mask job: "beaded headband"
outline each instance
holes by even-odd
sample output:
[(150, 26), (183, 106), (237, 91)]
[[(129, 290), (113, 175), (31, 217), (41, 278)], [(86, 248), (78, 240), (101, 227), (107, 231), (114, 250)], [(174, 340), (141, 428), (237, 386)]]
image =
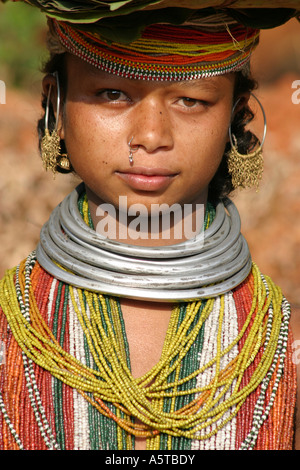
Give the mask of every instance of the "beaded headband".
[(224, 25), (223, 31), (208, 31), (199, 28), (195, 25), (174, 26), (169, 24), (156, 24), (146, 27), (140, 38), (128, 44), (124, 44), (113, 42), (109, 43), (94, 34), (75, 28), (68, 23), (55, 20), (51, 20), (50, 30), (58, 37), (60, 43), (65, 50), (77, 56), (101, 70), (126, 78), (147, 80), (168, 81), (177, 81), (202, 78), (224, 74), (242, 69), (249, 60), (252, 52), (259, 40), (259, 30), (245, 27), (239, 24)]

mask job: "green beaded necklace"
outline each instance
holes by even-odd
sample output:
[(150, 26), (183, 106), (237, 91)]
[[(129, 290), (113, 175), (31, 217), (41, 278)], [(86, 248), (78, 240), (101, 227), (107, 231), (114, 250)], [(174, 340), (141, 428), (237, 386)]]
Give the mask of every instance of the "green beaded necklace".
[[(129, 435), (117, 425), (115, 421), (101, 414), (95, 407), (88, 403), (89, 439), (92, 450), (102, 449), (119, 450), (134, 450), (134, 436)], [(199, 362), (199, 357), (202, 353), (205, 323), (200, 330), (196, 339), (181, 362), (179, 374), (175, 369), (168, 377), (169, 383), (185, 378), (198, 368)], [(64, 341), (66, 316), (69, 294), (68, 286), (63, 283), (59, 282), (58, 291), (55, 306), (53, 332), (61, 345)], [(56, 417), (55, 424), (58, 442), (61, 448), (65, 449), (65, 435), (63, 414), (60, 399), (62, 391), (62, 384), (58, 379), (54, 379), (54, 394)], [(176, 437), (161, 433), (160, 436), (148, 439), (147, 447), (151, 448), (151, 439), (159, 439), (159, 449), (164, 450), (189, 450), (191, 446), (191, 440), (184, 437)], [(194, 393), (176, 397), (174, 402), (172, 398), (164, 398), (163, 411), (178, 410), (194, 399)], [(124, 321), (119, 300), (115, 299), (117, 304), (119, 320), (121, 327), (123, 346), (129, 369), (130, 369), (129, 350)], [(84, 339), (84, 347), (87, 367), (98, 369), (90, 354), (86, 338)], [(213, 206), (209, 203), (206, 208), (205, 219), (205, 227), (207, 228), (214, 217), (215, 211)], [(178, 391), (184, 391), (195, 389), (197, 379), (193, 378), (189, 382), (178, 385)], [(78, 207), (81, 214), (84, 219), (84, 205), (88, 201), (84, 192), (78, 200)], [(178, 329), (185, 317), (187, 303), (181, 303), (177, 327)], [(106, 305), (111, 324), (114, 325), (114, 315), (112, 310), (109, 296), (105, 296)], [(105, 403), (113, 413), (125, 418), (124, 413), (120, 411), (111, 403)], [(202, 302), (200, 307), (195, 316), (192, 328), (198, 321), (206, 302)], [(101, 303), (99, 300), (97, 309), (100, 313), (103, 326), (106, 327)], [(90, 211), (88, 211), (88, 225), (94, 229)], [(61, 327), (58, 333), (58, 317), (63, 315)], [(120, 449), (120, 442), (123, 448)]]

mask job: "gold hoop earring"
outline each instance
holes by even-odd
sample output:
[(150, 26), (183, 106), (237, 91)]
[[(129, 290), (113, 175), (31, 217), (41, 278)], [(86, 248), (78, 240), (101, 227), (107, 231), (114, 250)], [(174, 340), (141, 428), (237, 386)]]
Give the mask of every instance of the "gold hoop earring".
[[(229, 131), (229, 136), (231, 145), (231, 149), (228, 154), (227, 157), (228, 170), (231, 175), (232, 180), (232, 184), (235, 189), (239, 187), (244, 188), (258, 188), (261, 179), (263, 174), (263, 157), (262, 150), (266, 135), (267, 128), (266, 117), (262, 104), (252, 92), (251, 94), (258, 103), (262, 112), (264, 120), (264, 132), (262, 140), (258, 148), (251, 153), (241, 154), (238, 150), (237, 141), (236, 137), (232, 134), (230, 124)], [(234, 112), (239, 100), (234, 105), (232, 113)]]
[(57, 72), (53, 72), (56, 79), (57, 89), (56, 124), (55, 122), (55, 127), (51, 134), (48, 127), (49, 113), (50, 99), (51, 95), (52, 85), (49, 86), (46, 106), (45, 113), (45, 134), (42, 140), (41, 145), (41, 154), (43, 165), (46, 170), (51, 170), (55, 176), (55, 174), (58, 166), (63, 170), (67, 171), (71, 171), (71, 165), (67, 154), (61, 155), (60, 138), (58, 134), (58, 124), (60, 109), (60, 88), (58, 76)]

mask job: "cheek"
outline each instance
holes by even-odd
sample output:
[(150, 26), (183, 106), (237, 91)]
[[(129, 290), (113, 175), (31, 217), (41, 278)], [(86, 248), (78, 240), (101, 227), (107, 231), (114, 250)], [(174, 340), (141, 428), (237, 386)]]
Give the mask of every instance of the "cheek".
[(99, 138), (99, 133), (96, 132), (97, 124), (94, 117), (91, 113), (87, 113), (84, 105), (76, 104), (71, 102), (65, 106), (63, 120), (63, 135), (70, 158), (74, 157), (81, 152), (89, 153), (90, 147), (93, 147), (97, 138)]
[[(127, 153), (126, 139), (122, 137), (119, 126), (107, 119), (102, 118), (97, 111), (93, 110), (91, 106), (69, 102), (64, 109), (63, 129), (61, 137), (64, 138), (67, 152), (75, 172), (97, 196), (100, 200), (109, 202), (114, 204), (114, 197), (115, 187), (107, 183), (111, 181), (114, 170), (119, 164), (120, 156)], [(120, 150), (120, 142), (124, 142), (124, 150)]]
[(100, 149), (106, 148), (105, 138), (97, 131), (98, 125), (92, 113), (87, 113), (84, 106), (70, 102), (65, 106), (63, 120), (63, 129), (62, 136), (64, 139), (67, 153), (75, 172), (79, 178), (92, 184), (96, 182), (95, 175), (106, 177), (107, 166), (107, 159)]
[(190, 168), (195, 174), (195, 178), (197, 178), (204, 184), (209, 184), (220, 164), (223, 157), (226, 144), (228, 140), (228, 132), (227, 119), (218, 122), (218, 120), (214, 119), (207, 122), (202, 125), (194, 128), (186, 145), (189, 149), (187, 161)]
[(74, 169), (84, 159), (85, 161), (90, 160), (101, 163), (103, 159), (111, 158), (113, 152), (116, 148), (116, 142), (120, 142), (120, 130), (117, 122), (112, 122), (100, 114), (96, 106), (79, 103), (68, 102), (65, 107), (64, 111), (63, 126), (63, 135), (70, 160), (74, 163)]

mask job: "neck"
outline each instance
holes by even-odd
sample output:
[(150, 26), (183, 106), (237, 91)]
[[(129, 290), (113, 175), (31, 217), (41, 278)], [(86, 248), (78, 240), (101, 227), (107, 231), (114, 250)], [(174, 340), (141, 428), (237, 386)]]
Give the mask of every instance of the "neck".
[(177, 244), (193, 238), (202, 231), (204, 226), (206, 205), (207, 201), (203, 196), (197, 200), (189, 204), (174, 204), (170, 207), (166, 205), (153, 204), (150, 210), (141, 204), (137, 204), (127, 207), (126, 202), (126, 198), (122, 198), (122, 204), (117, 207), (105, 203), (98, 198), (87, 187), (86, 192), (93, 226), (97, 232), (106, 237), (113, 240), (131, 245), (144, 246), (165, 246)]

